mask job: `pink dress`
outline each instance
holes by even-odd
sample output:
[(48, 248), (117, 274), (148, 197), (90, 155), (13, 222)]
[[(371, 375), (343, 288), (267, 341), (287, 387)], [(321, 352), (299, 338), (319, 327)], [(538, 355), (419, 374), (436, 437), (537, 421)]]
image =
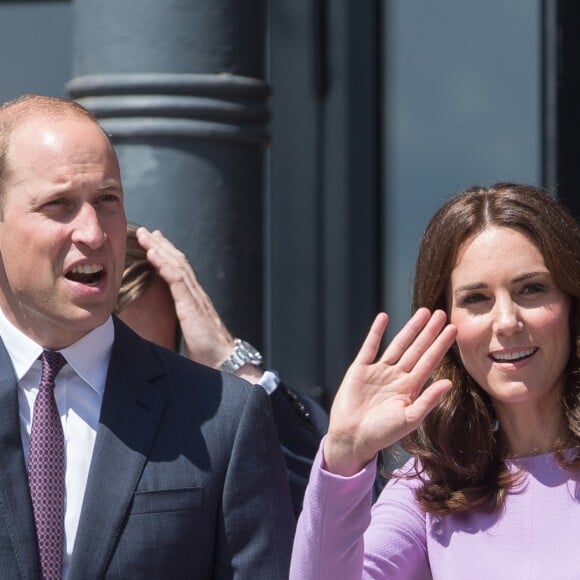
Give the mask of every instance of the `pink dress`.
[(580, 579), (580, 474), (560, 469), (552, 453), (515, 460), (509, 464), (513, 469), (524, 468), (525, 475), (518, 487), (510, 492), (503, 510), (490, 514), (479, 512), (442, 517), (425, 514), (415, 499), (413, 490), (418, 480), (391, 479), (371, 509), (371, 490), (376, 473), (375, 462), (371, 462), (360, 473), (348, 478), (333, 475), (323, 469), (322, 445), (313, 467), (295, 537), (290, 576), (291, 580), (419, 579), (466, 580), (559, 580)]

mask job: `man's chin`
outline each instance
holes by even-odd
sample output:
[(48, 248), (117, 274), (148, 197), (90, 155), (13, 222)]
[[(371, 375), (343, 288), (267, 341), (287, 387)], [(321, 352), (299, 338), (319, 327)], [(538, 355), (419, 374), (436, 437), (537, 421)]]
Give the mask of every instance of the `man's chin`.
[(55, 332), (61, 332), (63, 336), (67, 336), (73, 342), (97, 328), (103, 325), (111, 315), (111, 308), (77, 308), (72, 311), (61, 313), (61, 316), (53, 318), (53, 325)]
[(69, 318), (67, 317), (63, 322), (72, 329), (84, 330), (89, 332), (105, 323), (107, 319), (111, 316), (112, 310), (111, 308), (93, 308), (89, 309), (85, 308), (80, 308)]

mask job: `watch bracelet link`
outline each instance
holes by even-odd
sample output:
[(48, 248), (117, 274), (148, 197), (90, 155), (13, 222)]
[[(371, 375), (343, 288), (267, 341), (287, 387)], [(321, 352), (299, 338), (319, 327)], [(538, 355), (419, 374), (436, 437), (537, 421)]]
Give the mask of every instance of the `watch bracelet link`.
[(234, 349), (227, 359), (219, 366), (220, 370), (232, 374), (246, 364), (251, 364), (255, 366), (259, 366), (263, 363), (263, 358), (260, 352), (248, 342), (236, 337), (234, 340)]

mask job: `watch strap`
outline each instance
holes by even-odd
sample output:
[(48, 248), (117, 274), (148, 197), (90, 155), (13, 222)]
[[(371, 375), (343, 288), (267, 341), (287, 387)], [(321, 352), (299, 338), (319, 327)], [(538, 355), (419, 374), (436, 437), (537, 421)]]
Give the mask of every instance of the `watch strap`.
[(259, 366), (263, 363), (263, 358), (260, 352), (248, 342), (238, 338), (234, 339), (234, 348), (229, 356), (219, 367), (222, 371), (232, 374), (234, 373), (246, 364), (251, 364), (255, 366)]

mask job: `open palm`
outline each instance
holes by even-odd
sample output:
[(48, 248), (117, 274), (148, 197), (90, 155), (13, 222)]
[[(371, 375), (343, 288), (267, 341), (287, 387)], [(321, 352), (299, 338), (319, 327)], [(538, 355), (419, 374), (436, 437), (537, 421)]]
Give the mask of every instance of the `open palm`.
[(199, 282), (195, 272), (184, 254), (158, 230), (151, 232), (141, 226), (137, 231), (138, 241), (147, 252), (147, 258), (168, 285), (174, 301), (176, 312), (183, 335), (185, 353), (189, 358), (212, 367), (216, 367), (233, 351), (234, 339), (222, 321), (209, 297)]
[(455, 340), (456, 328), (452, 325), (447, 325), (445, 312), (439, 310), (432, 313), (424, 308), (420, 308), (387, 347), (381, 356), (377, 359), (380, 344), (388, 323), (388, 316), (384, 312), (377, 316), (359, 352), (347, 372), (333, 402), (328, 433), (324, 447), (325, 462), (328, 470), (341, 475), (353, 475), (375, 456), (378, 451), (389, 446), (417, 427), (423, 419), (438, 403), (452, 384), (447, 380), (437, 381), (422, 390), (436, 366)]

